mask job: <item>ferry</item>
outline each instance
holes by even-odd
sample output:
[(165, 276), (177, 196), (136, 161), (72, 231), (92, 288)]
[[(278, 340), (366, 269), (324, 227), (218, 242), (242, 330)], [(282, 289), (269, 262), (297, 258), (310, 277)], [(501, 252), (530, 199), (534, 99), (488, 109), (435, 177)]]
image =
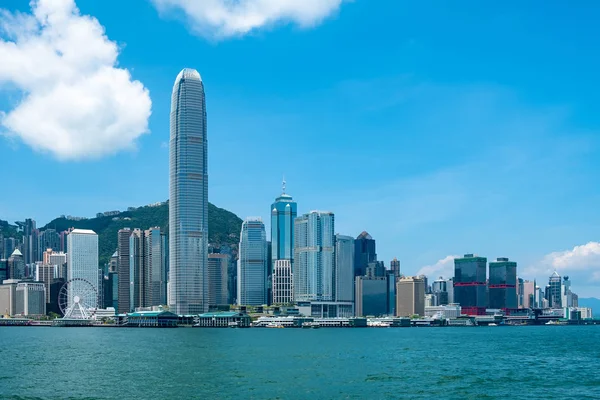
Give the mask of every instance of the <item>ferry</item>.
[(492, 323), (488, 324), (488, 326), (492, 327), (499, 326), (495, 323)]

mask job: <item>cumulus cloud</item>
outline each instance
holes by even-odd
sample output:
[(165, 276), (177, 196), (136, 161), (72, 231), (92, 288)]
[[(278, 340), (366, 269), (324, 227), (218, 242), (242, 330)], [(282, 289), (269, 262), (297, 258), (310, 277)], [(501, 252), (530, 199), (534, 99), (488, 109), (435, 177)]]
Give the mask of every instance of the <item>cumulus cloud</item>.
[(454, 259), (460, 256), (453, 255), (449, 255), (444, 258), (437, 261), (435, 264), (422, 267), (418, 272), (417, 275), (425, 275), (429, 278), (433, 280), (441, 276), (447, 279), (454, 276)]
[(193, 31), (203, 36), (220, 38), (244, 35), (254, 30), (280, 23), (295, 23), (302, 27), (314, 26), (333, 13), (339, 8), (343, 0), (200, 0), (152, 0), (159, 12), (183, 12), (190, 24)]
[(127, 69), (117, 67), (119, 47), (106, 36), (103, 26), (94, 17), (81, 15), (73, 0), (33, 0), (31, 4), (31, 14), (15, 13), (0, 9), (0, 84), (7, 88), (17, 89), (23, 95), (19, 103), (10, 111), (0, 114), (0, 121), (4, 135), (17, 137), (36, 150), (50, 153), (61, 160), (95, 158), (133, 147), (137, 138), (148, 131), (148, 121), (151, 111), (151, 102), (148, 91), (141, 82), (133, 80)]
[(581, 283), (594, 282), (592, 281), (600, 282), (600, 242), (593, 241), (586, 244), (577, 246), (570, 250), (555, 252), (549, 254), (545, 256), (537, 263), (525, 269), (525, 274), (536, 276), (542, 275), (549, 276), (553, 271), (557, 271), (562, 275), (570, 275), (575, 276)]

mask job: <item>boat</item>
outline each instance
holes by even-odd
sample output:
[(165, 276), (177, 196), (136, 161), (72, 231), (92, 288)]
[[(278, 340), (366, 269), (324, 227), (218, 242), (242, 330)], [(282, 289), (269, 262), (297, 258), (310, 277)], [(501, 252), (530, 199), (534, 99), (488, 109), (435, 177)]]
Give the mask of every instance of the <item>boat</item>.
[(492, 327), (499, 326), (495, 323), (491, 323), (487, 325), (490, 326), (494, 326)]
[(316, 329), (320, 328), (320, 324), (317, 322), (312, 322), (308, 321), (302, 323), (302, 328), (307, 329)]
[(237, 321), (233, 321), (235, 322), (229, 322), (228, 325), (229, 328), (238, 328), (239, 326), (239, 322)]

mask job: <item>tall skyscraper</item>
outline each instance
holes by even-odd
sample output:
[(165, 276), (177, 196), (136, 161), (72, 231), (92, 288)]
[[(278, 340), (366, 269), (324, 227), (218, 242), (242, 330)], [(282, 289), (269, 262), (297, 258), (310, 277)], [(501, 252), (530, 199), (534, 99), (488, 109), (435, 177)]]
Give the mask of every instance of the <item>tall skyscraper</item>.
[(357, 276), (355, 279), (355, 315), (359, 317), (364, 316), (380, 316), (387, 315), (389, 311), (389, 282), (387, 277), (375, 277)]
[(467, 254), (462, 258), (456, 258), (454, 261), (455, 266), (454, 283), (454, 301), (460, 304), (464, 314), (473, 315), (479, 315), (484, 314), (487, 307), (486, 294), (486, 273), (487, 259), (484, 257), (478, 257), (471, 254)]
[(168, 260), (168, 246), (166, 233), (161, 231), (160, 227), (153, 227), (144, 232), (146, 242), (145, 247), (146, 255), (145, 260), (147, 264), (145, 268), (148, 274), (148, 290), (147, 299), (150, 306), (167, 305), (167, 282)]
[(131, 234), (129, 240), (130, 248), (129, 252), (130, 256), (130, 290), (129, 294), (130, 302), (130, 308), (133, 310), (140, 307), (146, 307), (150, 306), (149, 292), (149, 272), (147, 268), (148, 264), (146, 258), (146, 242), (144, 232), (139, 229), (134, 229)]
[(400, 277), (400, 261), (396, 258), (394, 258), (390, 263), (390, 269), (392, 272), (397, 278)]
[(555, 270), (554, 273), (550, 276), (549, 281), (549, 288), (545, 291), (547, 291), (547, 298), (549, 303), (549, 307), (554, 308), (562, 308), (562, 299), (561, 290), (562, 282), (561, 277)]
[(207, 311), (208, 307), (207, 299), (208, 283), (207, 274), (208, 252), (208, 186), (207, 163), (207, 119), (204, 88), (199, 72), (192, 69), (183, 69), (176, 78), (172, 93), (170, 120), (170, 188), (169, 213), (169, 306), (172, 312), (179, 314), (195, 314)]
[(335, 263), (335, 287), (336, 301), (350, 302), (354, 301), (354, 241), (353, 237), (336, 234)]
[[(93, 230), (75, 229), (68, 234), (68, 245), (69, 253), (67, 253), (68, 275), (68, 280), (79, 278), (88, 282), (84, 285), (90, 284), (97, 290), (95, 295), (90, 294), (89, 298), (85, 299), (85, 304), (89, 305), (93, 308), (97, 307), (99, 289), (98, 284), (98, 236)], [(71, 287), (75, 288), (82, 283), (76, 280)], [(71, 301), (71, 296), (68, 300)], [(69, 308), (72, 305), (68, 304)]]
[(335, 301), (335, 247), (334, 214), (330, 212), (313, 211), (295, 219), (294, 270), (294, 301)]
[(118, 231), (118, 244), (117, 242), (118, 264), (117, 268), (118, 270), (118, 313), (127, 313), (133, 310), (131, 301), (130, 290), (132, 283), (131, 284), (130, 261), (130, 243), (129, 239), (132, 232), (130, 228), (125, 228)]
[(488, 293), (489, 302), (488, 307), (494, 309), (518, 309), (517, 296), (517, 263), (506, 258), (497, 258), (497, 260), (489, 262), (489, 270)]
[(208, 302), (209, 306), (227, 305), (228, 293), (227, 286), (228, 276), (229, 254), (221, 254), (213, 253), (208, 255)]
[(7, 261), (8, 265), (8, 279), (20, 279), (24, 278), (25, 272), (25, 264), (23, 254), (17, 249), (15, 249), (10, 256)]
[(362, 276), (366, 275), (367, 270), (369, 263), (377, 261), (376, 248), (375, 240), (364, 230), (355, 240), (355, 260), (354, 264), (355, 272), (355, 276)]
[(396, 295), (396, 315), (404, 317), (406, 316), (417, 315), (424, 316), (425, 304), (425, 281), (419, 277), (406, 277), (398, 280), (396, 284), (397, 286)]
[(267, 266), (268, 262), (267, 255), (267, 248), (266, 233), (264, 224), (260, 218), (247, 218), (242, 224), (240, 236), (237, 285), (238, 286), (237, 295), (237, 303), (240, 305), (263, 305), (267, 303)]

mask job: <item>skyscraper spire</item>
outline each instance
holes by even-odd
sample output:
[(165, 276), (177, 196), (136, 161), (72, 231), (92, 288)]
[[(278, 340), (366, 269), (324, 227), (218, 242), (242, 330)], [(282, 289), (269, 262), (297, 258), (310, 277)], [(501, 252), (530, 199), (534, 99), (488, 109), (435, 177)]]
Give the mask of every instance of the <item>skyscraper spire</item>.
[(285, 194), (286, 188), (286, 183), (285, 176), (283, 176), (282, 185), (282, 194)]

